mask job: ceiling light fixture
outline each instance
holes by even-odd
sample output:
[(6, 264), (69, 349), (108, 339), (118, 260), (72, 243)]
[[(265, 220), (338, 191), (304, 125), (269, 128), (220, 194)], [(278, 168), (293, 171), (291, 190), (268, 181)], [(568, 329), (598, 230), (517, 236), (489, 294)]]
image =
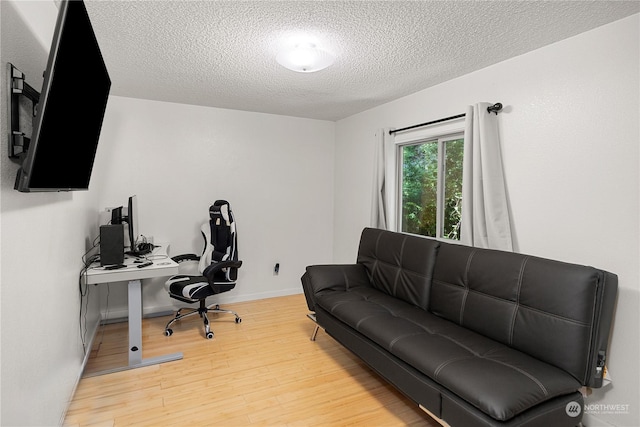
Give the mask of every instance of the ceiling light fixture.
[(301, 43), (280, 52), (276, 57), (277, 62), (284, 67), (293, 71), (307, 73), (319, 71), (333, 64), (334, 60), (333, 55), (326, 51), (319, 48), (313, 43)]

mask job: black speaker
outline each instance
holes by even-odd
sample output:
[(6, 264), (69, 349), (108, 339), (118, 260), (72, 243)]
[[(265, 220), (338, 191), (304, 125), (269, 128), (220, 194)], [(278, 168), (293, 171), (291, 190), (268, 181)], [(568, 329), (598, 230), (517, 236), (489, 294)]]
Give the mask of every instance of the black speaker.
[(115, 225), (106, 225), (100, 226), (100, 262), (102, 266), (117, 264), (122, 264), (124, 261), (124, 224), (117, 224)]

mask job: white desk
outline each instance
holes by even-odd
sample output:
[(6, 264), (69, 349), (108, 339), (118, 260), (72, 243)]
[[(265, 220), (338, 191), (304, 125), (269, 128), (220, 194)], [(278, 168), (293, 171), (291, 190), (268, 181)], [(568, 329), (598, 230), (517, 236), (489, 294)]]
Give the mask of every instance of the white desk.
[(112, 270), (106, 270), (97, 263), (92, 264), (83, 276), (83, 282), (87, 284), (96, 284), (128, 281), (128, 316), (129, 332), (128, 365), (95, 373), (89, 376), (94, 376), (131, 369), (182, 359), (183, 353), (175, 353), (146, 359), (142, 359), (142, 299), (141, 280), (150, 278), (171, 276), (178, 273), (178, 264), (167, 256), (168, 244), (159, 244), (149, 256), (153, 261), (153, 265), (141, 268), (136, 267), (140, 264), (135, 262), (135, 258), (127, 257), (124, 263), (128, 267)]

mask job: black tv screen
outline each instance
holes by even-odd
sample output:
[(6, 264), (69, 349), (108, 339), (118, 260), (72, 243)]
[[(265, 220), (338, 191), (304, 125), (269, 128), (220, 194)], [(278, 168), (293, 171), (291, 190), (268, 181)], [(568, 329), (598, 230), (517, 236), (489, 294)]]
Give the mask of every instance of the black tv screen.
[(15, 188), (23, 192), (88, 190), (111, 82), (86, 9), (83, 0), (70, 0), (61, 2), (36, 116), (33, 123), (33, 131), (30, 145), (17, 176)]

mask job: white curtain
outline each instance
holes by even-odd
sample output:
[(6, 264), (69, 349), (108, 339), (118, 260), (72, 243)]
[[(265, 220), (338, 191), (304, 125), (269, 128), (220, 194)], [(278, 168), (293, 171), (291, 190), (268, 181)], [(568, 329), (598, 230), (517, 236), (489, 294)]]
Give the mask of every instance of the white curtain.
[(513, 247), (509, 214), (500, 146), (497, 115), (488, 112), (489, 103), (479, 103), (474, 106), (467, 107), (465, 119), (462, 201), (461, 242), (465, 244), (477, 247), (512, 251)]
[(393, 137), (389, 133), (389, 128), (378, 130), (375, 135), (374, 148), (374, 165), (370, 225), (375, 228), (388, 229), (392, 226), (393, 216), (388, 208), (392, 190), (392, 181), (389, 170), (390, 155), (390, 151)]

